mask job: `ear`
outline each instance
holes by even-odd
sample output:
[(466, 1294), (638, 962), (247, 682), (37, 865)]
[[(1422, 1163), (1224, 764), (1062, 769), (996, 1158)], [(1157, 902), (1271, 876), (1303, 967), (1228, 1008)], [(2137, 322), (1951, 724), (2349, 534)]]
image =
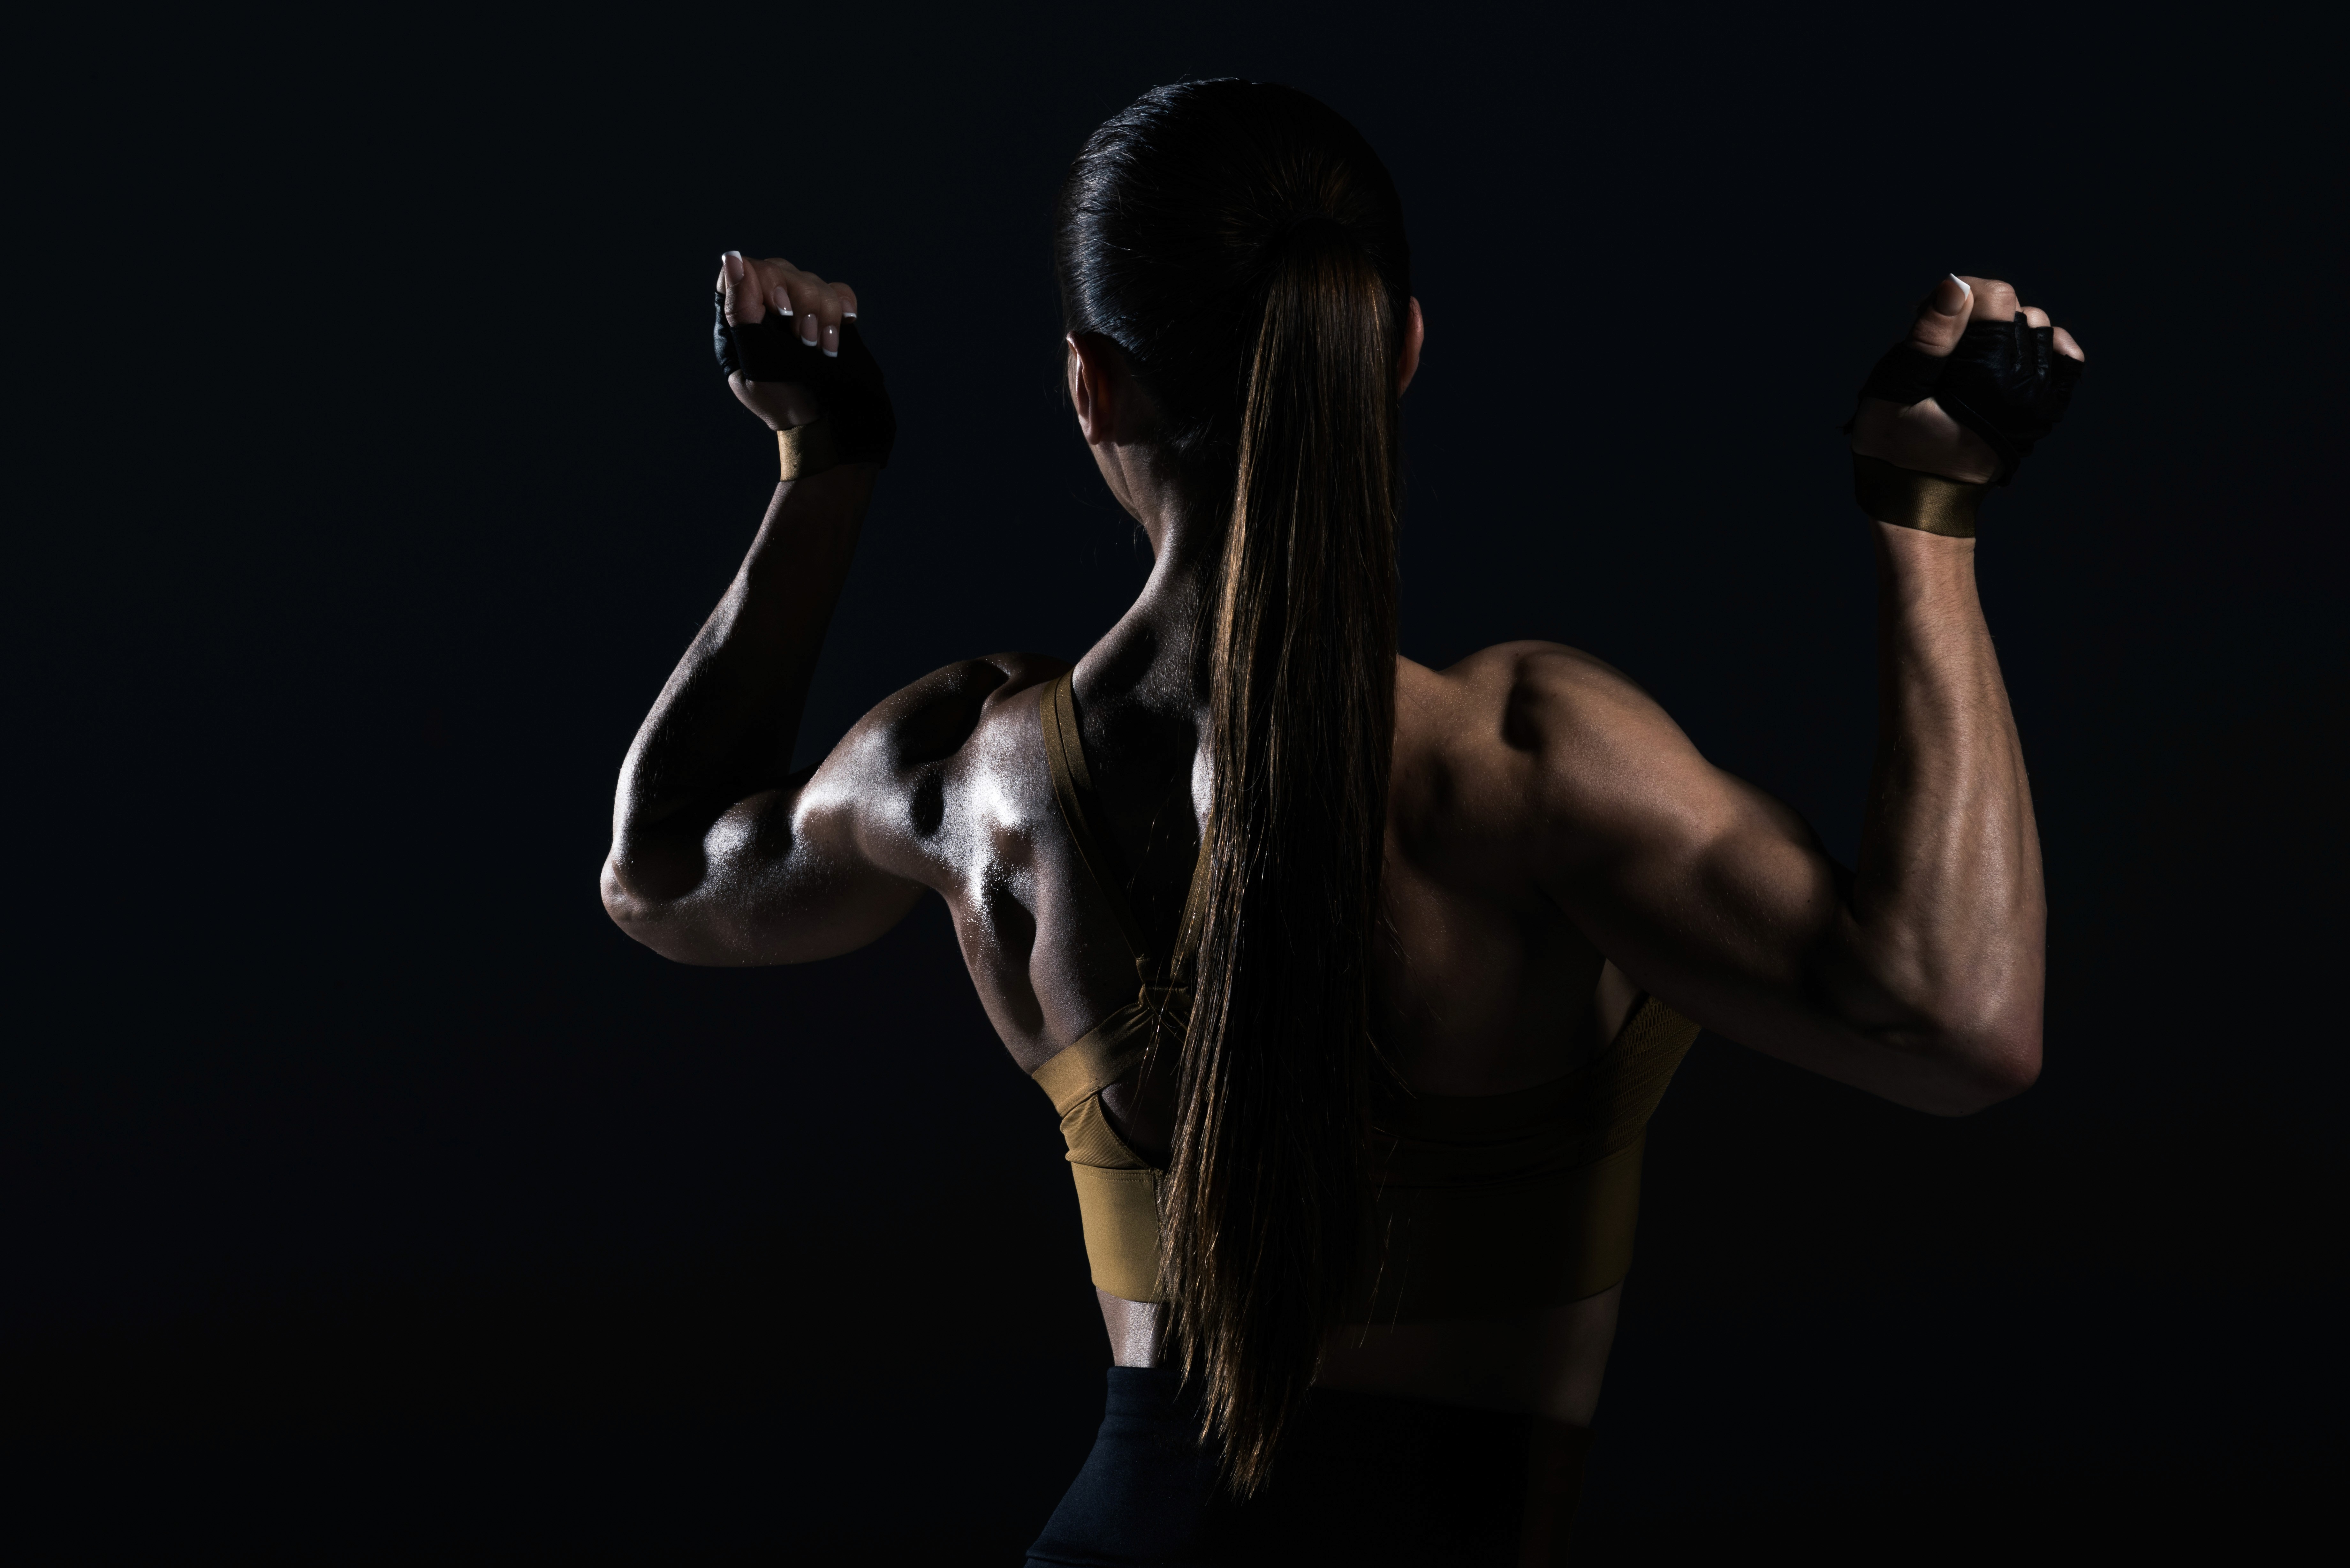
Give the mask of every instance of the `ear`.
[(1085, 440), (1091, 445), (1102, 445), (1118, 438), (1122, 379), (1108, 344), (1093, 334), (1070, 334), (1064, 339), (1067, 347), (1066, 370), (1070, 400)]
[(1425, 335), (1424, 320), (1419, 302), (1413, 296), (1409, 303), (1409, 312), (1401, 354), (1399, 362), (1399, 397), (1408, 389), (1418, 370)]

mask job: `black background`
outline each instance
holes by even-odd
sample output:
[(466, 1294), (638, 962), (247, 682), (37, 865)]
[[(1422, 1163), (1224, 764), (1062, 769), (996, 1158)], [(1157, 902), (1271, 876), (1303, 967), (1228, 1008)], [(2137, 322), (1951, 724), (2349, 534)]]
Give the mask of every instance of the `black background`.
[(721, 249), (783, 255), (857, 285), (903, 425), (813, 698), (806, 752), (922, 670), (994, 649), (1079, 653), (1142, 580), (1148, 553), (1097, 484), (1060, 401), (1047, 232), (1057, 178), (1091, 126), (1154, 82), (1240, 73), (1314, 90), (1363, 128), (1402, 189), (1430, 337), (1411, 398), (1404, 649), (1427, 662), (1529, 635), (1590, 648), (1656, 691), (1711, 757), (1788, 798), (1849, 857), (1872, 736), (1871, 570), (1835, 431), (1860, 373), (1942, 269), (2009, 276), (2080, 337), (2092, 364), (2070, 423), (1990, 510), (1981, 575), (2035, 778), (2053, 909), (2046, 1076), (2029, 1096), (1960, 1123), (1906, 1113), (1707, 1038), (1665, 1103), (1584, 1532), (1595, 1564), (1798, 1551), (1835, 1562), (2128, 1552), (2285, 1530), (2338, 1469), (2342, 1052), (2342, 128), (2309, 74), (2324, 41), (2226, 15), (2137, 11), (2095, 28), (1965, 11), (1591, 14), (1204, 7), (886, 10), (457, 23), (200, 25), (26, 44), (20, 378), (14, 567), (5, 1319), (16, 1536), (40, 1556), (177, 1561), (1014, 1562), (1090, 1441), (1105, 1359), (1051, 1114), (992, 1040), (935, 902), (868, 951), (804, 970), (715, 973), (670, 966), (617, 932), (595, 898), (616, 767), (637, 722), (745, 546), (771, 483), (772, 446), (712, 369), (707, 291)]

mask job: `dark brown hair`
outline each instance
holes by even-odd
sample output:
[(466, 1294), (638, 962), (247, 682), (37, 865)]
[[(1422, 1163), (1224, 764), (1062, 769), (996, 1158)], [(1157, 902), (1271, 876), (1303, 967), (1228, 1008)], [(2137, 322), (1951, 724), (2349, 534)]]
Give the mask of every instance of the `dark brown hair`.
[(1409, 253), (1393, 182), (1357, 131), (1324, 105), (1290, 88), (1229, 79), (1156, 88), (1100, 128), (1079, 156), (1061, 195), (1056, 253), (1066, 329), (1102, 335), (1118, 345), (1159, 410), (1159, 436), (1203, 511), (1225, 524), (1202, 649), (1211, 687), (1212, 792), (1190, 1031), (1183, 1043), (1171, 1167), (1163, 1199), (1161, 1266), (1172, 1355), (1203, 1387), (1206, 1432), (1221, 1439), (1225, 1477), (1243, 1495), (1263, 1483), (1283, 1429), (1305, 1396), (1360, 1251), (1365, 1116), (1375, 1060), (1368, 992), (1394, 724), (1397, 535), (1402, 494), (1398, 370), (1409, 304)]

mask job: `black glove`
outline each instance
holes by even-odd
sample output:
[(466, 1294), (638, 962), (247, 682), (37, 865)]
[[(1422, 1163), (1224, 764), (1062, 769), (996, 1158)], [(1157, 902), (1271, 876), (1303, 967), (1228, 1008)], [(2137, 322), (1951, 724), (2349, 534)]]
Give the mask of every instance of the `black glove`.
[(1998, 484), (2008, 485), (2023, 458), (2056, 427), (2083, 369), (2082, 362), (2054, 351), (2052, 327), (2032, 327), (2019, 312), (2010, 323), (1970, 322), (1950, 355), (1938, 359), (1903, 342), (1887, 352), (1873, 369), (1860, 394), (1908, 406), (1930, 397), (1957, 421), (1982, 437), (2002, 462)]
[(726, 322), (723, 292), (713, 292), (716, 307), (714, 348), (723, 372), (743, 375), (744, 380), (788, 382), (808, 387), (817, 397), (841, 462), (868, 462), (886, 465), (896, 434), (896, 422), (880, 369), (853, 320), (841, 323), (837, 358), (800, 340), (794, 317), (770, 308), (758, 323), (735, 327)]

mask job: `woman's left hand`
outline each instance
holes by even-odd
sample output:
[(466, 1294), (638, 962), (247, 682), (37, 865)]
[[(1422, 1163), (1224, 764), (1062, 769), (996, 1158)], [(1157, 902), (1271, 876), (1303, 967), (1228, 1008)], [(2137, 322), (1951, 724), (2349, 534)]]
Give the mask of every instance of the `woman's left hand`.
[[(839, 353), (842, 322), (855, 319), (858, 306), (855, 290), (844, 283), (827, 281), (781, 258), (746, 259), (737, 251), (724, 254), (717, 285), (726, 321), (733, 326), (754, 326), (774, 312), (794, 320), (800, 342), (832, 358)], [(793, 381), (747, 380), (739, 372), (729, 376), (729, 385), (743, 405), (775, 430), (787, 429), (813, 422), (824, 411), (813, 388)]]

